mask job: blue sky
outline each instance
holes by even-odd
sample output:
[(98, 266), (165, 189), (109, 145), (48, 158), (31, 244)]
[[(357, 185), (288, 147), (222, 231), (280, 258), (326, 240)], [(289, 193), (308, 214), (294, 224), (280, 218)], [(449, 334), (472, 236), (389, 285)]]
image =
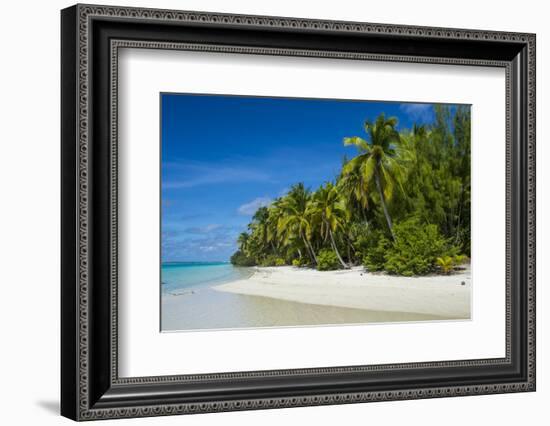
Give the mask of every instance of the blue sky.
[(430, 123), (434, 120), (433, 104), (424, 104), (285, 98), (269, 98), (210, 95), (161, 94), (161, 118), (162, 168), (161, 175), (162, 217), (162, 261), (226, 261), (236, 249), (236, 238), (246, 227), (257, 208), (284, 194), (291, 185), (300, 182), (313, 189), (334, 178), (340, 169), (344, 156), (353, 157), (356, 152), (354, 147), (344, 147), (342, 141), (345, 136), (365, 136), (363, 124), (366, 119), (372, 120), (381, 112), (399, 119), (399, 128), (410, 128), (413, 123)]

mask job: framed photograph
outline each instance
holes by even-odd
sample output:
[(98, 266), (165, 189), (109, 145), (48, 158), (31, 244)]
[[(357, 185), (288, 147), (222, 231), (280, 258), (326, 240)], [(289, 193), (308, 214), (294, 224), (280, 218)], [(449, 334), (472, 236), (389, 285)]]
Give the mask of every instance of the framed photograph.
[(502, 32), (84, 5), (77, 5), (61, 11), (62, 89), (62, 340), (61, 413), (74, 420), (151, 416), (529, 391), (535, 391), (535, 35)]

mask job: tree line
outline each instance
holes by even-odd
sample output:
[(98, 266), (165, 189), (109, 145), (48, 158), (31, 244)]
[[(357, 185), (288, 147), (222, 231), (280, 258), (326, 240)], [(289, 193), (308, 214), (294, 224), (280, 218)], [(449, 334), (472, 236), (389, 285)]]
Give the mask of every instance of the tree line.
[(434, 105), (435, 119), (431, 125), (414, 124), (412, 129), (398, 131), (396, 118), (381, 114), (373, 121), (364, 122), (365, 135), (344, 137), (343, 144), (355, 148), (356, 156), (344, 160), (338, 175), (315, 190), (308, 189), (303, 183), (297, 183), (283, 196), (276, 199), (268, 206), (260, 207), (254, 214), (246, 232), (241, 233), (238, 238), (238, 249), (230, 259), (233, 264), (239, 266), (274, 266), (287, 265), (316, 267), (321, 270), (347, 268), (363, 264), (368, 271), (382, 271), (402, 275), (419, 275), (436, 272), (450, 273), (470, 256), (470, 129), (471, 119), (469, 106)]

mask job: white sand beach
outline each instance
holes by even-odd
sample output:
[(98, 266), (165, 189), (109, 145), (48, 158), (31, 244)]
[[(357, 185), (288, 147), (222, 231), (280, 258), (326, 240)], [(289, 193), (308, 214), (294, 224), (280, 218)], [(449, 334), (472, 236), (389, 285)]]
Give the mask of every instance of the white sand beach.
[(257, 267), (250, 278), (212, 287), (216, 290), (235, 294), (264, 297), (301, 303), (376, 311), (431, 315), (451, 319), (469, 319), (471, 302), (471, 277), (470, 268), (467, 264), (463, 270), (450, 275), (443, 275), (416, 277), (403, 277), (365, 272), (361, 266), (347, 270), (325, 271), (287, 266), (277, 267)]

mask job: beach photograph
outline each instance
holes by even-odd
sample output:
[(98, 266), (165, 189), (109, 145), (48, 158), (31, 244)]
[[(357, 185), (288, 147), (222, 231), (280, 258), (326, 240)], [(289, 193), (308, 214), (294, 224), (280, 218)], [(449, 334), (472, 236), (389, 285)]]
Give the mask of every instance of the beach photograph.
[(160, 331), (165, 332), (218, 330), (470, 320), (472, 302), (470, 184), (471, 105), (382, 101), (169, 93), (161, 93), (161, 142)]

